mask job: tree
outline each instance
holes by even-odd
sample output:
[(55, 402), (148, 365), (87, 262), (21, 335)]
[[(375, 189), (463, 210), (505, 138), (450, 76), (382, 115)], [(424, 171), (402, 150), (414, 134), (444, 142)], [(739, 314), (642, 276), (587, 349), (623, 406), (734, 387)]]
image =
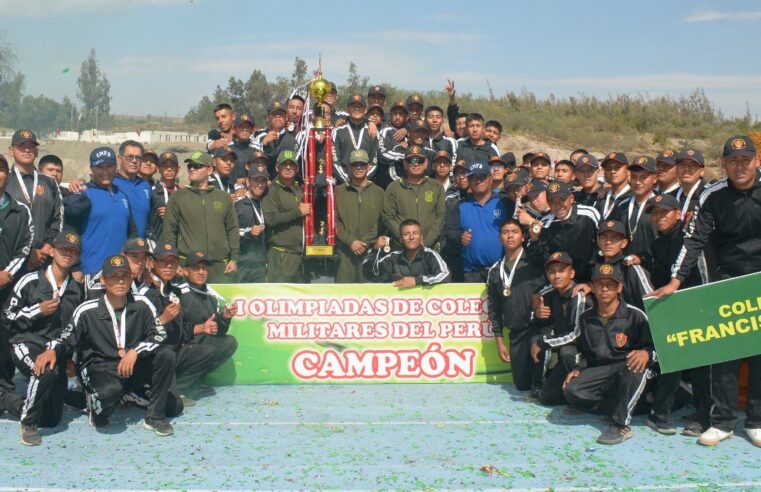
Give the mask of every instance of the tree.
[(294, 69), (291, 75), (291, 85), (293, 89), (295, 89), (305, 84), (309, 81), (308, 72), (308, 68), (306, 62), (302, 58), (296, 57), (294, 61)]
[(361, 77), (358, 72), (356, 64), (352, 61), (349, 67), (349, 74), (347, 80), (347, 95), (358, 93), (364, 93), (368, 87), (369, 77)]
[(0, 30), (0, 84), (4, 83), (13, 77), (16, 58), (14, 52), (6, 40), (5, 31)]
[(96, 58), (95, 50), (91, 49), (90, 55), (82, 64), (78, 81), (77, 97), (81, 101), (82, 127), (87, 128), (107, 127), (110, 120), (110, 84), (105, 74), (101, 71)]
[(253, 115), (258, 127), (263, 127), (268, 107), (273, 100), (273, 93), (269, 83), (263, 72), (257, 69), (253, 71), (245, 85), (245, 96), (246, 104), (250, 111)]

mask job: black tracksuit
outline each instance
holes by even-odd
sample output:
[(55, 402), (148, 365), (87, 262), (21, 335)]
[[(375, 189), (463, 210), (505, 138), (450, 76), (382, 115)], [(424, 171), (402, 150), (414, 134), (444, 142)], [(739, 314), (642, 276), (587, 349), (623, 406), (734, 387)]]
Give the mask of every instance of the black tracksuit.
[(628, 304), (636, 307), (641, 310), (644, 310), (644, 305), (643, 298), (647, 294), (654, 290), (650, 280), (650, 274), (640, 265), (624, 265), (624, 255), (619, 255), (606, 261), (602, 256), (596, 255), (596, 261), (595, 268), (603, 263), (607, 263), (620, 268), (623, 276), (623, 285), (622, 296), (624, 301)]
[(562, 251), (567, 252), (572, 259), (577, 281), (583, 282), (590, 280), (592, 262), (597, 249), (596, 240), (599, 216), (596, 210), (590, 207), (574, 204), (566, 220), (559, 220), (551, 214), (546, 219), (538, 241), (529, 241), (527, 248), (531, 259), (538, 265), (543, 265), (546, 260), (552, 253)]
[(365, 277), (374, 282), (392, 282), (403, 277), (414, 277), (417, 285), (431, 285), (449, 282), (450, 278), (448, 267), (440, 255), (430, 248), (421, 246), (412, 260), (408, 260), (404, 250), (399, 250), (383, 255), (382, 250), (370, 249), (364, 258), (362, 266)]
[[(710, 239), (714, 238), (717, 255), (717, 280), (723, 280), (761, 271), (761, 170), (757, 169), (753, 187), (748, 190), (738, 190), (728, 178), (708, 186), (700, 198), (699, 205), (690, 222), (684, 240), (684, 245), (674, 266), (672, 276), (685, 283)], [(725, 431), (733, 430), (738, 420), (735, 414), (739, 392), (738, 383), (738, 373), (741, 359), (711, 365), (711, 380), (712, 398), (711, 425)], [(761, 428), (761, 354), (749, 358), (750, 371), (749, 378), (746, 428)]]
[(30, 273), (21, 278), (15, 286), (2, 314), (2, 320), (8, 326), (15, 365), (29, 380), (26, 398), (20, 414), (20, 420), (23, 425), (52, 427), (57, 425), (62, 417), (65, 393), (67, 389), (66, 360), (59, 360), (54, 369), (47, 368), (38, 378), (33, 372), (35, 359), (45, 351), (60, 337), (64, 327), (71, 318), (77, 306), (84, 301), (84, 288), (69, 275), (57, 311), (47, 317), (40, 313), (39, 303), (53, 298), (54, 290), (45, 274), (49, 267), (44, 267), (40, 270)]
[[(34, 236), (32, 249), (38, 249), (47, 244), (51, 245), (63, 226), (63, 202), (58, 184), (54, 179), (35, 170), (29, 174), (21, 173), (26, 190), (31, 202), (27, 200), (22, 191), (15, 173), (14, 167), (10, 169), (6, 191), (14, 199), (30, 208), (31, 212), (32, 222), (37, 232)], [(34, 176), (37, 176), (37, 188), (33, 190)]]
[(512, 374), (514, 383), (519, 390), (528, 390), (539, 385), (542, 370), (530, 357), (530, 347), (536, 331), (530, 320), (531, 316), (531, 297), (544, 284), (544, 272), (529, 261), (524, 254), (517, 265), (511, 285), (511, 292), (509, 296), (504, 295), (505, 286), (502, 277), (508, 278), (510, 272), (509, 263), (502, 260), (495, 263), (489, 271), (487, 277), (488, 315), (495, 338), (503, 336), (503, 331), (508, 330)]
[(84, 302), (75, 311), (72, 318), (59, 339), (50, 343), (57, 353), (58, 361), (63, 361), (75, 354), (78, 370), (87, 394), (90, 411), (100, 417), (108, 417), (115, 409), (125, 394), (140, 388), (146, 383), (150, 383), (151, 391), (146, 420), (162, 420), (167, 416), (175, 416), (181, 409), (181, 405), (170, 391), (174, 381), (175, 354), (171, 347), (164, 344), (166, 337), (165, 329), (158, 320), (155, 307), (146, 297), (128, 293), (126, 307), (116, 311), (117, 317), (126, 316), (125, 350), (135, 349), (138, 356), (132, 376), (123, 380), (116, 371), (120, 361), (113, 322), (119, 324), (119, 320), (112, 320), (105, 303), (105, 297)]
[(377, 156), (379, 144), (379, 137), (371, 138), (368, 134), (368, 125), (364, 122), (357, 124), (348, 119), (346, 124), (333, 130), (332, 134), (333, 142), (332, 152), (333, 161), (334, 177), (340, 182), (346, 182), (350, 180), (349, 176), (350, 170), (350, 155), (355, 149), (355, 141), (356, 143), (356, 149), (364, 150), (368, 153), (370, 169), (367, 175), (371, 176), (375, 173), (377, 165)]
[[(568, 372), (575, 367), (577, 351), (576, 342), (580, 334), (579, 316), (592, 304), (581, 291), (573, 297), (573, 284), (565, 293), (561, 293), (551, 286), (547, 286), (540, 291), (543, 298), (544, 305), (550, 308), (550, 317), (546, 319), (540, 319), (533, 316), (532, 320), (538, 334), (534, 335), (532, 343), (536, 342), (541, 349), (540, 358), (543, 364), (543, 380), (539, 396), (540, 402), (545, 405), (552, 405), (564, 403), (562, 387)], [(558, 359), (556, 365), (550, 368), (552, 352), (556, 353)]]
[(163, 242), (163, 219), (159, 214), (158, 209), (167, 206), (168, 200), (178, 188), (177, 186), (170, 188), (165, 187), (161, 182), (157, 182), (152, 188), (151, 206), (147, 231), (146, 238), (151, 240), (157, 244)]
[[(34, 237), (34, 227), (29, 208), (22, 203), (15, 200), (7, 193), (3, 193), (0, 197), (0, 269), (10, 273), (12, 277), (11, 283), (0, 289), (0, 305), (4, 305), (12, 290), (13, 280), (19, 278), (33, 243)], [(8, 339), (8, 329), (4, 323), (0, 323), (0, 411), (5, 410), (15, 414), (20, 412), (20, 397), (15, 394), (15, 386), (13, 379), (15, 368)]]
[(378, 146), (379, 145), (377, 156), (378, 158), (378, 167), (372, 181), (385, 189), (392, 181), (405, 176), (403, 161), (405, 156), (405, 148), (399, 145), (400, 143), (392, 137), (400, 128), (389, 126), (382, 129), (379, 134)]
[[(218, 326), (218, 331), (216, 335), (199, 334), (193, 335), (188, 344), (205, 345), (202, 349), (190, 349), (198, 353), (203, 352), (203, 357), (199, 354), (197, 360), (203, 359), (203, 363), (193, 364), (187, 363), (184, 372), (189, 372), (181, 380), (184, 386), (189, 386), (199, 381), (207, 373), (220, 366), (234, 354), (238, 345), (237, 341), (233, 336), (228, 334), (231, 320), (223, 317), (220, 305), (225, 300), (206, 285), (200, 288), (193, 287), (186, 282), (178, 285), (180, 292), (180, 303), (183, 314), (184, 333), (193, 334), (193, 326), (204, 323), (212, 314)], [(206, 356), (206, 352), (211, 347), (211, 357)]]
[(453, 191), (445, 196), (445, 206), (444, 229), (441, 241), (441, 255), (449, 267), (452, 274), (452, 282), (464, 282), (463, 273), (463, 264), (461, 238), (459, 206), (461, 202), (468, 198), (468, 191), (452, 188)]
[(596, 207), (601, 195), (604, 196), (603, 192), (604, 188), (600, 186), (592, 192), (588, 193), (582, 189), (574, 192), (575, 203), (591, 207)]
[(624, 205), (633, 194), (628, 185), (627, 185), (620, 194), (614, 196), (612, 190), (609, 190), (605, 193), (600, 195), (596, 204), (595, 207), (598, 211), (601, 220), (617, 220), (625, 222), (626, 212)]
[[(652, 246), (657, 232), (653, 223), (651, 215), (645, 212), (646, 202), (641, 204), (637, 203), (636, 197), (632, 195), (629, 200), (624, 201), (621, 208), (625, 211), (625, 215), (621, 219), (625, 226), (629, 243), (626, 249), (627, 253), (639, 256), (642, 261), (642, 265), (649, 271), (652, 267)], [(638, 307), (642, 308), (639, 304)]]
[(579, 351), (576, 368), (581, 370), (580, 375), (571, 381), (564, 390), (564, 396), (570, 404), (586, 410), (610, 415), (614, 424), (618, 426), (629, 426), (632, 413), (652, 371), (648, 367), (641, 373), (635, 373), (628, 369), (626, 362), (626, 355), (633, 350), (646, 350), (650, 355), (650, 362), (654, 361), (654, 347), (647, 317), (644, 313), (619, 298), (620, 302), (614, 314), (605, 322), (597, 312), (596, 303), (580, 316), (581, 332), (578, 345)]
[(457, 140), (457, 160), (464, 160), (468, 163), (478, 162), (484, 164), (488, 163), (489, 159), (494, 156), (499, 156), (499, 149), (495, 144), (488, 140), (481, 144), (473, 144), (468, 137)]
[(236, 274), (238, 282), (245, 283), (262, 283), (266, 282), (267, 253), (266, 248), (266, 231), (262, 231), (258, 238), (251, 235), (252, 225), (264, 225), (264, 215), (260, 199), (254, 199), (248, 195), (234, 203), (238, 219), (241, 251)]
[[(176, 357), (176, 364), (175, 371), (177, 391), (182, 394), (195, 384), (199, 383), (201, 378), (216, 367), (216, 348), (210, 344), (192, 343), (194, 337), (193, 332), (193, 325), (185, 322), (182, 306), (179, 315), (173, 320), (165, 324), (166, 336), (165, 344), (174, 350)], [(171, 303), (173, 299), (181, 300), (182, 292), (180, 288), (170, 283), (159, 286), (150, 286), (145, 295), (156, 308), (160, 316)]]

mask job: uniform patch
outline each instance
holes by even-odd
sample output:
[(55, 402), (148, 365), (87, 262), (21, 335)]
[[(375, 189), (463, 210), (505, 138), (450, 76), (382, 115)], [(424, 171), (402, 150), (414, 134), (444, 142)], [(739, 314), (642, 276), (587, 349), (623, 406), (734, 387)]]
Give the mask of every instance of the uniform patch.
[(617, 348), (621, 348), (625, 346), (628, 340), (628, 336), (624, 333), (617, 333), (615, 336), (615, 341)]
[(744, 139), (739, 138), (732, 140), (732, 147), (735, 149), (741, 149), (745, 148), (746, 144), (744, 140)]
[(502, 216), (502, 210), (498, 208), (494, 210), (494, 217), (498, 219)]
[(424, 195), (424, 200), (429, 203), (434, 201), (433, 192), (431, 191), (426, 191)]
[(124, 262), (121, 256), (115, 256), (111, 258), (110, 262), (111, 266), (117, 267), (120, 266), (124, 265)]
[(609, 274), (613, 273), (614, 270), (611, 264), (604, 264), (599, 267), (599, 269), (600, 273), (605, 274)]
[(45, 191), (44, 187), (42, 185), (38, 185), (36, 188), (36, 194), (37, 196), (41, 196), (44, 195)]
[(213, 204), (213, 209), (218, 212), (222, 212), (223, 208), (223, 206), (222, 202), (218, 201), (214, 201)]
[(667, 149), (663, 151), (663, 155), (666, 157), (672, 157), (674, 154), (673, 150), (669, 149)]

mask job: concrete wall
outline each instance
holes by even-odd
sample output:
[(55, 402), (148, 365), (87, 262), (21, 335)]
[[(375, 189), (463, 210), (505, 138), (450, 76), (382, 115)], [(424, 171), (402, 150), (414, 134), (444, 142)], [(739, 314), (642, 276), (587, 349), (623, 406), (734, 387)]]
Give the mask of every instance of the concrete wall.
[(54, 132), (46, 136), (47, 139), (63, 141), (75, 141), (106, 144), (117, 145), (126, 140), (135, 140), (147, 145), (165, 143), (182, 143), (193, 142), (204, 143), (207, 139), (207, 135), (203, 134), (191, 134), (183, 132), (159, 131), (141, 131), (138, 135), (138, 132), (120, 132), (116, 133), (99, 131), (95, 129), (90, 129), (79, 133), (66, 131)]

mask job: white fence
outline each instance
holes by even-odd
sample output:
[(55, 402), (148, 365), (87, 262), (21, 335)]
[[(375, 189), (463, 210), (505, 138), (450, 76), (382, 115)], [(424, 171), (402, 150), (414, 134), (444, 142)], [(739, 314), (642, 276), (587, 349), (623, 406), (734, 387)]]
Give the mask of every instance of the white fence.
[(193, 134), (182, 132), (162, 131), (120, 132), (116, 133), (100, 131), (96, 129), (90, 129), (79, 133), (68, 131), (64, 131), (54, 132), (46, 136), (47, 139), (62, 141), (76, 141), (117, 145), (126, 140), (134, 140), (144, 144), (177, 143), (185, 143), (192, 142), (205, 143), (207, 140), (207, 134)]

